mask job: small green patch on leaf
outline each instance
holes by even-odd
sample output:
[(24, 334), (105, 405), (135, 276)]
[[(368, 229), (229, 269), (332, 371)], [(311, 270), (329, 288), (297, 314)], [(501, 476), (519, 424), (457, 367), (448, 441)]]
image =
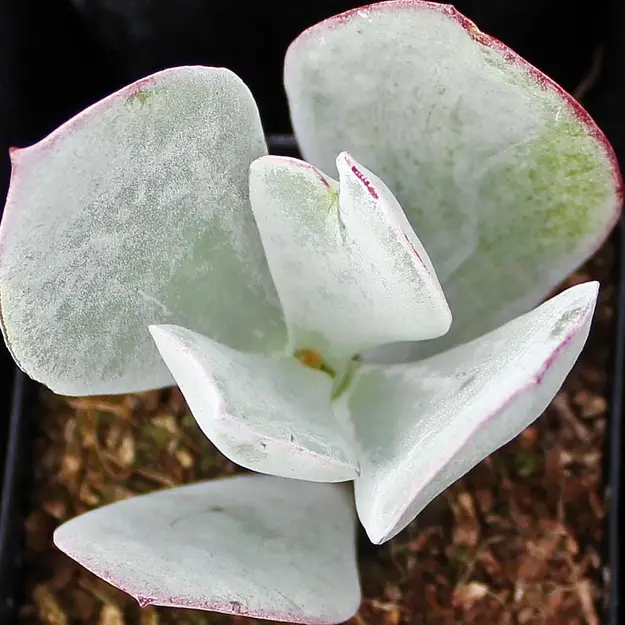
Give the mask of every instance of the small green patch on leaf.
[(141, 106), (145, 105), (152, 95), (150, 91), (146, 88), (144, 89), (139, 89), (131, 94), (127, 99), (128, 104), (132, 105), (137, 101)]
[(360, 360), (359, 356), (355, 356), (348, 364), (343, 376), (335, 385), (332, 396), (332, 400), (338, 399), (349, 387), (354, 377), (360, 366)]

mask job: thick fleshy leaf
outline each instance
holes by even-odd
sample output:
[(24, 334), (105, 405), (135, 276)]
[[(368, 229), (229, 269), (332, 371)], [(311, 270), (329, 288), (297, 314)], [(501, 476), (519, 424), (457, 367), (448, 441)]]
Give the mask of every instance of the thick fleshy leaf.
[(388, 366), (363, 365), (346, 401), (360, 451), (361, 476), (355, 486), (358, 514), (372, 541), (379, 543), (391, 538), (405, 527), (431, 500), (485, 457), (509, 441), (542, 413), (560, 387), (586, 341), (596, 300), (598, 285), (593, 282), (571, 288), (529, 313), (476, 340), (418, 363)]
[(90, 107), (34, 146), (13, 152), (12, 182), (0, 234), (0, 289), (3, 335), (15, 359), (24, 371), (59, 393), (71, 395), (132, 392), (169, 385), (173, 381), (147, 331), (150, 323), (175, 323), (185, 325), (240, 349), (271, 351), (282, 347), (287, 339), (284, 322), (249, 204), (248, 171), (251, 161), (267, 152), (256, 105), (246, 86), (229, 70), (186, 66), (163, 71), (131, 85)]
[(164, 360), (173, 375), (201, 429), (223, 454), (236, 463), (252, 470), (277, 476), (322, 482), (349, 481), (358, 475), (356, 453), (336, 421), (331, 403), (333, 380), (327, 373), (306, 367), (293, 357), (274, 358), (239, 352), (182, 327), (170, 326), (152, 326), (150, 330)]
[(473, 339), (532, 308), (599, 246), (615, 224), (621, 205), (620, 177), (611, 147), (585, 111), (555, 84), (499, 42), (482, 33), (450, 5), (413, 0), (400, 0), (370, 5), (327, 20), (304, 32), (289, 48), (285, 63), (285, 82), (294, 127), (304, 158), (332, 175), (335, 154), (345, 149), (384, 180), (398, 199), (433, 261), (455, 320), (451, 329), (442, 339), (418, 346), (413, 355), (422, 355)]
[(299, 623), (337, 623), (348, 619), (359, 609), (360, 591), (355, 556), (355, 529), (353, 503), (348, 489), (334, 485), (308, 483), (263, 476), (239, 476), (231, 478), (201, 483), (136, 497), (89, 512), (66, 523), (56, 530), (54, 540), (58, 547), (93, 573), (135, 597), (142, 606), (150, 604), (208, 610)]
[(426, 339), (439, 336), (448, 330), (451, 320), (449, 309), (428, 256), (409, 225), (398, 203), (381, 180), (344, 153), (337, 158), (340, 185), (307, 163), (291, 158), (267, 156), (254, 161), (250, 173), (250, 194), (252, 206), (268, 261), (292, 336), (296, 348), (317, 348), (330, 362), (353, 356), (362, 350), (393, 341)]

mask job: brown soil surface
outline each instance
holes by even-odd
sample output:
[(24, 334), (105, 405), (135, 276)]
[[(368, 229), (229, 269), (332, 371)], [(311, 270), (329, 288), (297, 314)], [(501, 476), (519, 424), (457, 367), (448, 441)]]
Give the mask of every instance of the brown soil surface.
[[(566, 284), (594, 278), (602, 282), (601, 298), (588, 347), (553, 403), (536, 423), (442, 494), (397, 538), (378, 548), (360, 540), (360, 560), (365, 597), (359, 613), (349, 625), (490, 625), (598, 625), (606, 593), (603, 559), (604, 488), (601, 482), (615, 298), (613, 245), (609, 244)], [(242, 471), (219, 454), (200, 432), (177, 389), (122, 397), (68, 399), (41, 392), (39, 428), (34, 449), (34, 486), (27, 523), (27, 582), (25, 604), (20, 607), (20, 624), (79, 625), (164, 625), (243, 624), (263, 621), (184, 610), (141, 608), (130, 598), (89, 574), (52, 546), (51, 535), (57, 524), (89, 509), (139, 493)]]

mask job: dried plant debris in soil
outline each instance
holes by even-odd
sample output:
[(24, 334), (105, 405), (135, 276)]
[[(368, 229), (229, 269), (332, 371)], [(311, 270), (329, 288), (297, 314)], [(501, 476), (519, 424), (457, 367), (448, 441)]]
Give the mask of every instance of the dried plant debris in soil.
[[(605, 432), (614, 296), (612, 245), (606, 247), (565, 286), (596, 277), (604, 284), (591, 338), (582, 358), (546, 414), (509, 445), (492, 456), (443, 494), (406, 530), (391, 542), (377, 548), (361, 539), (360, 558), (365, 600), (350, 625), (446, 624), (535, 624), (598, 625), (605, 592), (600, 552), (604, 512), (601, 475), (603, 437)], [(140, 607), (130, 598), (88, 573), (52, 546), (52, 531), (59, 523), (89, 509), (139, 493), (242, 471), (219, 454), (199, 431), (177, 389), (115, 398), (62, 398), (43, 392), (41, 423), (34, 450), (35, 486), (26, 523), (27, 547), (26, 603), (19, 610), (20, 624), (189, 625), (262, 622), (249, 619), (191, 611)]]

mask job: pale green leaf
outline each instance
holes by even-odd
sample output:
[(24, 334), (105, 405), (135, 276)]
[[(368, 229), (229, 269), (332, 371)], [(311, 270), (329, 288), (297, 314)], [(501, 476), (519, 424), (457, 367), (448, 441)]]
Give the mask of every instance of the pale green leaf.
[(323, 482), (347, 481), (356, 477), (358, 463), (355, 452), (335, 419), (331, 402), (333, 380), (327, 373), (308, 368), (292, 357), (273, 358), (239, 352), (184, 328), (172, 326), (152, 326), (150, 330), (165, 362), (170, 369), (201, 429), (222, 453), (237, 464), (256, 471), (284, 477)]
[(262, 476), (239, 476), (233, 478), (210, 481), (136, 497), (89, 512), (66, 523), (56, 530), (54, 540), (58, 547), (94, 574), (135, 597), (142, 606), (150, 604), (207, 610), (259, 618), (310, 624), (339, 623), (349, 619), (357, 610), (361, 599), (355, 556), (355, 529), (353, 505), (349, 491), (335, 485), (315, 484)]
[(292, 332), (294, 347), (301, 349), (318, 349), (332, 364), (353, 356), (361, 351), (390, 341), (417, 340), (439, 336), (448, 330), (451, 320), (449, 309), (428, 256), (409, 225), (399, 205), (382, 181), (345, 154), (338, 156), (340, 185), (303, 161), (282, 157), (263, 157), (252, 164), (250, 178), (250, 194), (252, 206), (273, 278)]
[(361, 474), (355, 485), (358, 514), (372, 541), (379, 543), (391, 538), (405, 527), (431, 500), (485, 457), (512, 439), (541, 414), (559, 389), (586, 341), (596, 301), (598, 284), (591, 282), (571, 288), (529, 313), (478, 339), (418, 363), (387, 366), (362, 365), (348, 396), (344, 399), (343, 412), (351, 420), (359, 450)]
[(248, 202), (248, 171), (251, 161), (267, 152), (257, 108), (248, 88), (227, 69), (184, 67), (160, 72), (122, 89), (79, 114), (38, 144), (12, 153), (13, 173), (5, 214), (0, 231), (0, 295), (3, 333), (14, 358), (26, 373), (59, 393), (71, 395), (132, 392), (169, 385), (173, 382), (151, 339), (148, 324), (177, 322), (238, 348), (270, 352), (283, 348), (286, 338), (284, 322)]

